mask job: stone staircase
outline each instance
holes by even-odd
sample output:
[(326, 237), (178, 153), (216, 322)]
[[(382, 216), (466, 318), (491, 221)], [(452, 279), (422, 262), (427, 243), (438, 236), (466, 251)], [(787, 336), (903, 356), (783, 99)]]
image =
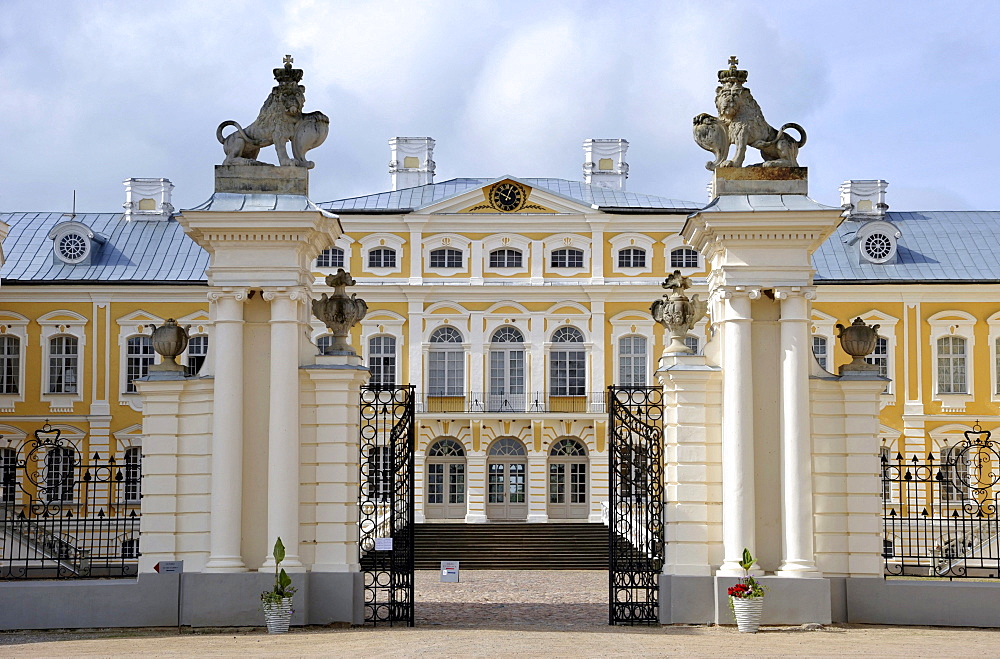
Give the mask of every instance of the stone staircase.
[(486, 524), (415, 524), (415, 568), (439, 570), (441, 560), (459, 560), (461, 569), (576, 570), (608, 570), (608, 528), (602, 524), (590, 523), (490, 523)]

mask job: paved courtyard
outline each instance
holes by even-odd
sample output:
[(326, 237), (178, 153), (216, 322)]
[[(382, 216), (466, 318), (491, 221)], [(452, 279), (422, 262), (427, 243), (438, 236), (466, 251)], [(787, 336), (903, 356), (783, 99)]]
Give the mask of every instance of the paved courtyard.
[(448, 656), (490, 657), (503, 655), (576, 657), (621, 656), (851, 656), (996, 656), (1000, 630), (834, 625), (810, 632), (798, 627), (766, 627), (756, 635), (739, 634), (733, 627), (691, 627), (615, 628), (607, 626), (606, 572), (572, 572), (465, 571), (459, 584), (440, 584), (436, 571), (417, 573), (417, 628), (297, 628), (287, 635), (270, 636), (259, 629), (184, 629), (100, 630), (0, 633), (0, 656), (112, 656), (135, 655), (170, 656), (347, 656), (351, 657)]

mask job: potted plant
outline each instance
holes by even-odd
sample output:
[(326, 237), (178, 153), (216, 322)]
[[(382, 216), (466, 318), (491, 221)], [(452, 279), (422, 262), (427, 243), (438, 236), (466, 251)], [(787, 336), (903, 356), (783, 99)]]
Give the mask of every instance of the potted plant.
[(752, 577), (749, 571), (755, 561), (748, 549), (744, 548), (740, 565), (744, 571), (744, 575), (737, 584), (728, 589), (730, 605), (735, 617), (739, 632), (756, 633), (759, 627), (762, 611), (764, 596), (766, 588)]
[(273, 548), (273, 555), (275, 562), (275, 580), (272, 589), (261, 592), (261, 600), (268, 632), (272, 634), (284, 633), (288, 631), (292, 612), (292, 597), (296, 589), (291, 584), (291, 579), (280, 565), (285, 556), (285, 548), (279, 536)]

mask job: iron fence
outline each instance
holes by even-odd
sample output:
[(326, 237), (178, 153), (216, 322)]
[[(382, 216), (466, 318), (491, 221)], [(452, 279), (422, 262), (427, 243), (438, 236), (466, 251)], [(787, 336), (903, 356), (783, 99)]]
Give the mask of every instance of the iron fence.
[(508, 393), (484, 392), (427, 393), (421, 396), (417, 403), (416, 413), (454, 412), (496, 414), (517, 413), (590, 413), (603, 414), (607, 413), (607, 392), (552, 392), (538, 391), (534, 392)]
[(61, 431), (46, 425), (21, 445), (4, 447), (0, 493), (0, 579), (126, 577), (136, 576), (139, 553), (139, 490), (140, 476), (138, 463), (120, 466), (113, 456), (103, 457), (96, 453), (88, 459), (78, 446), (61, 436)]
[(995, 487), (1000, 479), (1000, 448), (977, 423), (973, 431), (966, 431), (964, 440), (953, 446), (945, 447), (937, 459), (932, 453), (925, 456), (882, 455), (883, 537), (883, 553), (886, 576), (915, 576), (949, 578), (1000, 578), (1000, 521), (998, 517), (998, 493)]

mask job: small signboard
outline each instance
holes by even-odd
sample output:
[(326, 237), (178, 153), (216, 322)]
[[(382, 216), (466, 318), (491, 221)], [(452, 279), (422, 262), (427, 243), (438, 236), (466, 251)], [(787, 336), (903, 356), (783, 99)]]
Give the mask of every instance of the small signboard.
[(457, 583), (460, 581), (459, 566), (459, 561), (441, 561), (441, 577), (440, 581), (444, 583)]
[(158, 573), (164, 574), (165, 573), (182, 573), (183, 569), (184, 561), (160, 561), (154, 566), (154, 570)]
[(375, 540), (375, 547), (374, 547), (376, 551), (393, 551), (393, 537), (376, 537)]

